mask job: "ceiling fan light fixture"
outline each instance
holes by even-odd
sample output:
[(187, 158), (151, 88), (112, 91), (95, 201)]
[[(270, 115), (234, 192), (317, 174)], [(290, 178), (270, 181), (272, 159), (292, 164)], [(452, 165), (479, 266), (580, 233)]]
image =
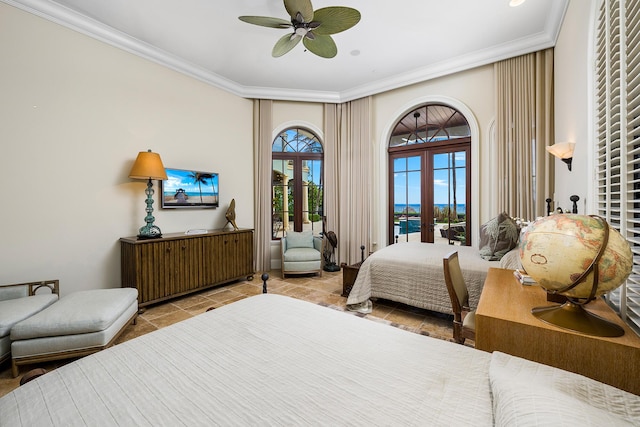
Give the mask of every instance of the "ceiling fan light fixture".
[(272, 51), (272, 57), (279, 57), (290, 51), (302, 39), (307, 49), (316, 55), (325, 58), (334, 58), (337, 53), (337, 47), (330, 35), (344, 31), (356, 25), (361, 19), (360, 12), (353, 8), (337, 6), (321, 8), (314, 12), (310, 0), (284, 0), (284, 5), (291, 18), (290, 22), (277, 18), (254, 16), (240, 16), (239, 19), (248, 23), (265, 27), (293, 29), (293, 33), (286, 35), (278, 40)]
[(295, 18), (293, 18), (292, 22), (294, 26), (297, 24), (304, 24), (305, 22), (305, 21), (301, 13), (302, 12), (297, 12), (295, 16)]

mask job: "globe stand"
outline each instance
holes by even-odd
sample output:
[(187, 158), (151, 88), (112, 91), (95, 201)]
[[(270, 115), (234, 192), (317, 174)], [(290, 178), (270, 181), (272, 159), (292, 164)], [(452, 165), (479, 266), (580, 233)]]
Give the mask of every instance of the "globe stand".
[(604, 337), (618, 337), (624, 335), (624, 331), (622, 327), (601, 317), (587, 311), (582, 304), (577, 304), (569, 300), (565, 304), (559, 305), (536, 307), (532, 309), (532, 314), (542, 321), (549, 324), (565, 329), (579, 332), (588, 335)]
[[(597, 298), (600, 278), (599, 263), (609, 242), (609, 226), (603, 218), (593, 215), (592, 217), (602, 224), (603, 234), (598, 251), (588, 267), (566, 287), (552, 290), (545, 289), (541, 283), (541, 287), (552, 297), (564, 296), (568, 300), (560, 305), (536, 307), (531, 310), (532, 314), (543, 322), (557, 326), (564, 329), (575, 331), (588, 335), (606, 337), (618, 337), (624, 335), (624, 329), (616, 324), (586, 310), (584, 306)], [(567, 293), (586, 280), (589, 274), (593, 274), (591, 289), (588, 295), (581, 295), (577, 297), (571, 297)]]

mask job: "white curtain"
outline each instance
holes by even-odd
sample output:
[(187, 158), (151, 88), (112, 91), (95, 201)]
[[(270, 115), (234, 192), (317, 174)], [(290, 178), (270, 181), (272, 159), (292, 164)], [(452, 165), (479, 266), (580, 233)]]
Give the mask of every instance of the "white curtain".
[(253, 114), (254, 122), (254, 223), (254, 268), (256, 272), (269, 271), (271, 266), (270, 245), (271, 247), (272, 229), (271, 219), (272, 211), (272, 193), (271, 189), (272, 163), (272, 110), (273, 102), (269, 100), (254, 100), (254, 110)]
[(372, 164), (373, 160), (371, 135), (371, 97), (340, 104), (325, 104), (324, 112), (325, 150), (324, 160), (325, 170), (325, 214), (327, 218), (327, 231), (334, 231), (338, 239), (337, 261), (352, 264), (361, 260), (360, 246), (365, 245), (365, 257), (370, 250), (371, 215), (370, 210), (372, 200), (371, 189), (373, 185)]
[(546, 198), (553, 196), (554, 180), (553, 158), (546, 151), (545, 147), (554, 144), (553, 101), (553, 48), (494, 63), (496, 81), (496, 103), (497, 113), (496, 128), (498, 147), (498, 196), (499, 208), (512, 216), (533, 220), (538, 216), (546, 215)]

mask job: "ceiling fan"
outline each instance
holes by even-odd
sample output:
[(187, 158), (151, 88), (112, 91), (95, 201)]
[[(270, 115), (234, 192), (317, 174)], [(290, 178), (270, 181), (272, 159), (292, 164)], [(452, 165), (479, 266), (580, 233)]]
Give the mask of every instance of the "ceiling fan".
[(314, 11), (310, 0), (284, 0), (284, 6), (291, 17), (290, 21), (278, 18), (258, 16), (240, 16), (239, 20), (252, 24), (266, 27), (284, 29), (293, 28), (293, 33), (287, 34), (278, 40), (272, 51), (272, 57), (279, 57), (290, 51), (302, 40), (305, 47), (314, 54), (324, 58), (334, 58), (337, 53), (337, 47), (331, 35), (347, 30), (357, 24), (361, 17), (360, 12), (352, 8), (339, 6), (322, 8)]

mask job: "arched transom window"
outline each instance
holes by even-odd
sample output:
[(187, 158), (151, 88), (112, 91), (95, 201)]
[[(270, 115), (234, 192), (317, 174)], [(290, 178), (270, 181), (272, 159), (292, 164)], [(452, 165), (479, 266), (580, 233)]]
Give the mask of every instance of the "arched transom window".
[(389, 147), (395, 147), (410, 146), (410, 145), (454, 140), (464, 138), (470, 138), (470, 128), (466, 119), (460, 112), (448, 106), (442, 105), (424, 105), (412, 111), (404, 116), (398, 123), (394, 129), (389, 143)]

